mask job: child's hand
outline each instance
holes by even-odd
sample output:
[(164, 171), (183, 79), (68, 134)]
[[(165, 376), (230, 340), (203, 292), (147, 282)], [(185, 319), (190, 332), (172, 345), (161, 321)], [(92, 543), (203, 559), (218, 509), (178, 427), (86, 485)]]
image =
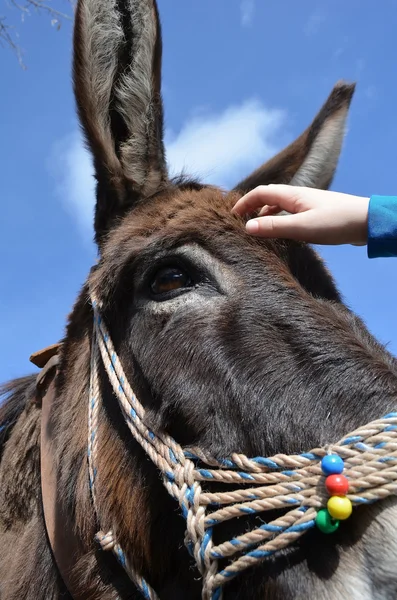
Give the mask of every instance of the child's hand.
[[(269, 185), (258, 187), (248, 193), (237, 202), (231, 212), (241, 215), (250, 214), (260, 209), (259, 217), (249, 220), (246, 225), (247, 232), (255, 236), (273, 238), (285, 238), (317, 244), (326, 244), (330, 245), (341, 244), (365, 245), (367, 241), (367, 229), (369, 198), (366, 198), (328, 191), (284, 185)], [(288, 215), (276, 215), (281, 211), (286, 211), (294, 214)]]

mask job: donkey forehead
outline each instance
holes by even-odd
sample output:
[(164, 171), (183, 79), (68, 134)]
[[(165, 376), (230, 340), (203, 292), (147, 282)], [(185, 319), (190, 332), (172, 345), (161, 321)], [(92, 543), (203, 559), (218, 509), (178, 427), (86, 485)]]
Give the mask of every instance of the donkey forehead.
[(128, 254), (137, 254), (140, 250), (147, 250), (151, 244), (155, 245), (160, 241), (166, 246), (181, 243), (210, 241), (215, 242), (220, 237), (227, 235), (231, 244), (233, 233), (240, 244), (266, 247), (270, 245), (249, 237), (246, 233), (243, 219), (232, 214), (230, 210), (241, 194), (233, 192), (228, 194), (218, 188), (207, 186), (199, 190), (185, 189), (166, 190), (143, 202), (125, 216), (120, 224), (109, 237), (105, 250), (105, 254), (114, 253), (116, 248)]
[(148, 232), (187, 227), (191, 228), (194, 223), (199, 231), (208, 227), (221, 229), (228, 224), (240, 229), (242, 221), (230, 213), (233, 205), (241, 195), (235, 192), (227, 193), (217, 187), (209, 186), (204, 186), (200, 189), (194, 189), (187, 187), (167, 190), (158, 194), (130, 214), (127, 219), (128, 225), (144, 227)]

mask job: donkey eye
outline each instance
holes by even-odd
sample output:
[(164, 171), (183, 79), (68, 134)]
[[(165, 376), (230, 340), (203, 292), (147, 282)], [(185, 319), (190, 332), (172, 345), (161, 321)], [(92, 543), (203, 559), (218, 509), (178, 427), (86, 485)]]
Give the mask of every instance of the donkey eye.
[(159, 269), (155, 275), (151, 282), (150, 289), (154, 295), (159, 295), (189, 287), (193, 285), (192, 281), (188, 274), (184, 270), (179, 267), (167, 267)]

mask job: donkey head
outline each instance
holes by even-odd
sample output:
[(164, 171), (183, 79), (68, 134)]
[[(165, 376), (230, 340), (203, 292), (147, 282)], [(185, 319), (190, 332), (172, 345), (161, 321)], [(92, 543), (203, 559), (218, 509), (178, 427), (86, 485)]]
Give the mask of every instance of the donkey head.
[[(162, 45), (159, 18), (155, 1), (105, 2), (99, 7), (87, 0), (78, 3), (75, 28), (74, 79), (78, 110), (89, 147), (93, 153), (97, 183), (97, 203), (95, 220), (96, 238), (99, 243), (115, 222), (140, 202), (170, 186), (163, 142), (163, 108), (161, 96), (161, 63)], [(343, 142), (345, 120), (355, 85), (338, 84), (311, 126), (291, 145), (236, 186), (237, 191), (246, 191), (260, 184), (283, 183), (326, 188), (331, 184)]]
[[(163, 140), (163, 111), (161, 95), (161, 32), (155, 0), (78, 0), (75, 29), (74, 82), (79, 115), (94, 162), (97, 187), (95, 234), (101, 257), (89, 281), (103, 305), (103, 314), (130, 382), (145, 408), (152, 428), (169, 432), (181, 445), (195, 445), (219, 458), (237, 451), (251, 456), (301, 451), (337, 439), (355, 425), (382, 413), (396, 387), (394, 360), (371, 338), (361, 322), (346, 309), (330, 276), (314, 251), (303, 243), (252, 239), (245, 233), (244, 220), (231, 214), (231, 208), (242, 193), (261, 184), (282, 183), (325, 188), (330, 185), (338, 162), (353, 85), (338, 83), (311, 125), (296, 141), (228, 192), (190, 180), (169, 178)], [(120, 526), (125, 545), (149, 573), (158, 559), (155, 578), (163, 592), (180, 567), (169, 559), (182, 543), (181, 528), (150, 464), (137, 465), (138, 447), (130, 440), (118, 414), (115, 400), (104, 376), (102, 384), (105, 407), (104, 426), (113, 434), (103, 435), (103, 456), (113, 456), (113, 462), (98, 465), (104, 480), (118, 488), (119, 495), (136, 497), (137, 480), (132, 477), (135, 469), (157, 490), (156, 503), (142, 491), (139, 520), (131, 505)], [(81, 331), (90, 332), (89, 318), (81, 328), (81, 312), (86, 300), (73, 311), (68, 339), (80, 339)], [(144, 545), (140, 520), (159, 523), (164, 534), (159, 544), (153, 529)], [(102, 497), (103, 513), (112, 515), (123, 510), (109, 492)]]

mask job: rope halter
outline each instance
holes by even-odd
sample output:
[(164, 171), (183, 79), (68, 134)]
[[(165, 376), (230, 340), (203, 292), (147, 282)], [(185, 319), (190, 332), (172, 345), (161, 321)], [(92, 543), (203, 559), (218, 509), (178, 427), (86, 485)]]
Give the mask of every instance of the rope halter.
[[(89, 479), (94, 507), (99, 521), (96, 499), (96, 461), (98, 450), (98, 416), (100, 404), (99, 367), (102, 361), (130, 432), (160, 471), (165, 488), (178, 503), (186, 523), (185, 545), (194, 559), (202, 577), (202, 600), (220, 600), (226, 583), (250, 567), (260, 564), (267, 558), (290, 545), (315, 525), (326, 534), (333, 531), (350, 515), (353, 506), (371, 503), (397, 493), (397, 412), (393, 412), (354, 431), (329, 448), (317, 448), (305, 453), (294, 455), (279, 454), (270, 458), (261, 457), (249, 458), (240, 454), (218, 461), (205, 456), (199, 451), (185, 451), (170, 435), (153, 433), (145, 424), (145, 411), (131, 388), (115, 351), (95, 298), (91, 297), (94, 314), (94, 321), (91, 356), (88, 446)], [(282, 516), (217, 545), (213, 542), (213, 530), (220, 523), (246, 515), (257, 515), (273, 509), (285, 509)], [(144, 598), (153, 600), (159, 598), (153, 589), (130, 565), (112, 530), (98, 531), (97, 540), (104, 550), (112, 550)], [(205, 482), (215, 482), (233, 486), (233, 490), (211, 493), (202, 488)]]

